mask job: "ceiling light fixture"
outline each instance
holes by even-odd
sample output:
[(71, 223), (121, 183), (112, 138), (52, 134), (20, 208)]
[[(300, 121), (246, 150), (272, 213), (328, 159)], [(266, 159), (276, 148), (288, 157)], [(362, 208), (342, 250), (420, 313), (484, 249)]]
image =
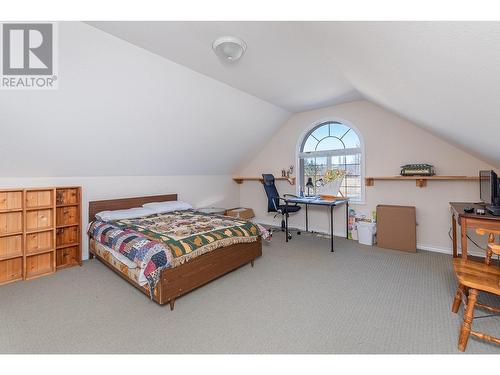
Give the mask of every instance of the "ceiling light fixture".
[(228, 36), (224, 36), (215, 40), (212, 45), (212, 49), (214, 50), (215, 54), (225, 61), (234, 62), (238, 60), (242, 57), (246, 50), (247, 46), (243, 40), (236, 37)]

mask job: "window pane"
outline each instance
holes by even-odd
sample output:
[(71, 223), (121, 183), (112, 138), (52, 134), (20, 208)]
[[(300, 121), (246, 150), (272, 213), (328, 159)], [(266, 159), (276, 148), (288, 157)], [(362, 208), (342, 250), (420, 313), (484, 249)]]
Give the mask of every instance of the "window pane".
[(326, 137), (319, 142), (316, 148), (317, 151), (335, 150), (340, 149), (344, 149), (344, 146), (340, 140), (336, 138), (332, 137)]
[(313, 136), (318, 139), (318, 141), (322, 140), (324, 138), (329, 136), (329, 133), (328, 124), (326, 124), (321, 126), (312, 132), (312, 136)]
[(330, 135), (333, 136), (337, 137), (339, 138), (343, 136), (346, 132), (351, 133), (350, 128), (342, 124), (336, 123), (330, 123)]
[(342, 140), (344, 143), (346, 148), (353, 148), (360, 147), (360, 141), (358, 137), (354, 131), (352, 130), (350, 130), (342, 139)]
[(324, 157), (320, 158), (304, 158), (304, 174), (305, 180), (306, 182), (308, 177), (313, 177), (313, 182), (315, 181), (315, 177), (321, 175), (323, 170), (326, 168), (326, 159), (327, 158)]
[(337, 155), (335, 156), (331, 156), (331, 161), (332, 165), (341, 165), (343, 166), (346, 162), (346, 156), (342, 155)]
[(301, 151), (306, 152), (311, 152), (316, 150), (316, 146), (318, 142), (316, 139), (310, 136), (309, 136), (304, 144), (303, 150)]
[(344, 180), (344, 184), (348, 186), (358, 187), (361, 186), (361, 180), (360, 176), (348, 176), (350, 175), (346, 176)]
[(317, 171), (316, 176), (318, 179), (323, 177), (327, 169), (327, 158), (325, 157), (319, 157), (314, 159), (317, 167)]
[(360, 197), (361, 193), (361, 188), (359, 187), (347, 187), (347, 196), (350, 197)]
[(346, 168), (347, 175), (354, 175), (358, 176), (361, 174), (361, 170), (360, 165), (346, 165), (345, 170)]
[(361, 154), (358, 154), (354, 155), (347, 155), (345, 156), (347, 165), (348, 164), (361, 164)]
[(316, 164), (317, 165), (326, 166), (327, 162), (327, 157), (316, 157), (314, 158), (313, 158)]
[(308, 191), (306, 185), (308, 178), (311, 178), (315, 188), (310, 189), (310, 194), (316, 194), (316, 182), (322, 178), (328, 168), (327, 163), (327, 157), (318, 157), (316, 158), (304, 158), (304, 179), (301, 186), (304, 190), (307, 195)]

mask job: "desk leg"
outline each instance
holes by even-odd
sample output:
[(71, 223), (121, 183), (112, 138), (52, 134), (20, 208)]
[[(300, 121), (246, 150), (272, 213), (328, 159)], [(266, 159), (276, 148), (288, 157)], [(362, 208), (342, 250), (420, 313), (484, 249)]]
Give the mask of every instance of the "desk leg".
[(288, 211), (285, 215), (285, 232), (286, 242), (288, 242), (288, 232), (289, 234), (288, 229)]
[(452, 239), (453, 253), (453, 257), (456, 258), (458, 256), (457, 251), (457, 240), (456, 225), (456, 221), (455, 216), (452, 212), (451, 218), (452, 222)]
[(285, 237), (287, 243), (288, 241), (288, 215), (289, 217), (288, 210), (288, 201), (285, 200), (285, 216), (284, 214), (285, 222)]
[(333, 205), (331, 205), (330, 208), (330, 216), (331, 236), (331, 252), (334, 252), (333, 243), (334, 230), (333, 223)]
[(308, 232), (308, 206), (309, 205), (305, 204), (305, 224), (306, 232)]
[(461, 218), (461, 255), (462, 259), (467, 259), (467, 219), (465, 218)]
[(347, 200), (346, 205), (346, 239), (349, 239), (349, 204)]

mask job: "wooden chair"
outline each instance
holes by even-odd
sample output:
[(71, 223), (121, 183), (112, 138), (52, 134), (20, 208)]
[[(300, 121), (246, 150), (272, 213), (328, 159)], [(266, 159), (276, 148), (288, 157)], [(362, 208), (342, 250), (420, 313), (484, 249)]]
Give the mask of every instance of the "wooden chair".
[(494, 244), (495, 240), (495, 236), (496, 234), (500, 234), (500, 231), (489, 229), (488, 229), (479, 228), (475, 230), (478, 235), (483, 235), (488, 234), (488, 241), (486, 253), (485, 262), (488, 265), (492, 264), (491, 263), (491, 258), (493, 254), (500, 255), (500, 245), (496, 244)]
[(464, 306), (465, 310), (459, 336), (458, 347), (459, 351), (465, 351), (467, 344), (470, 335), (500, 345), (500, 339), (481, 332), (472, 331), (471, 328), (475, 308), (479, 308), (487, 310), (494, 313), (500, 313), (500, 308), (494, 307), (476, 302), (479, 291), (495, 294), (500, 296), (500, 268), (487, 265), (483, 263), (457, 258), (453, 258), (454, 268), (459, 283), (452, 307), (454, 313), (458, 312), (463, 296), (465, 297)]
[(500, 244), (490, 243), (488, 243), (487, 251), (486, 256), (485, 263), (488, 265), (490, 265), (491, 261), (491, 257), (492, 257), (494, 253), (495, 255), (500, 256)]

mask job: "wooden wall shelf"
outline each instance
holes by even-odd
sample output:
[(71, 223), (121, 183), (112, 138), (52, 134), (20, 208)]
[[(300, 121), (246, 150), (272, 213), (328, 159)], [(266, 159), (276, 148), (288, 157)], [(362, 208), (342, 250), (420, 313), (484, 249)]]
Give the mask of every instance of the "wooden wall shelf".
[(453, 181), (476, 181), (480, 180), (478, 176), (390, 176), (386, 177), (365, 177), (365, 186), (374, 186), (374, 182), (377, 180), (382, 181), (411, 180), (416, 182), (416, 187), (425, 187), (428, 180)]
[[(233, 177), (233, 179), (237, 184), (241, 184), (245, 181), (258, 181), (262, 183), (264, 178), (260, 177)], [(282, 181), (288, 181), (291, 185), (295, 185), (296, 178), (294, 177), (289, 177), (291, 178), (285, 177), (275, 177), (275, 180)]]

